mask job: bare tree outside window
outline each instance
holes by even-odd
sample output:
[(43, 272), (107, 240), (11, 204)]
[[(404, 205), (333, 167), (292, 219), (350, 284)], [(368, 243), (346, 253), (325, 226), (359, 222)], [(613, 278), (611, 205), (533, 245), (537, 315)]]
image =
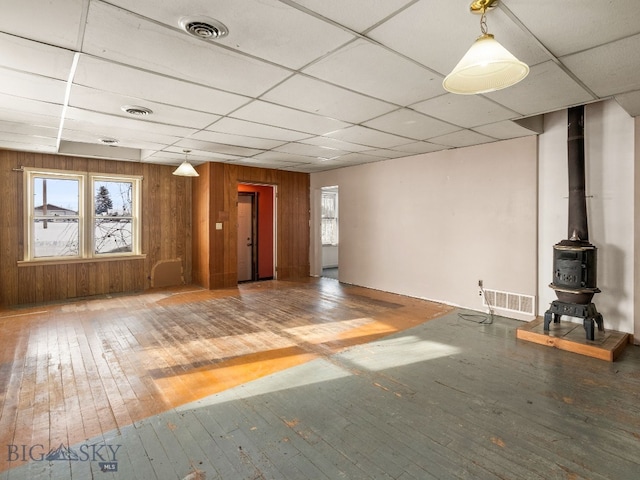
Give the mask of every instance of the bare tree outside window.
[[(132, 199), (133, 183), (101, 180), (94, 180), (95, 202), (94, 237), (94, 253), (99, 254), (107, 254), (127, 252), (133, 252), (133, 242), (132, 225), (133, 221), (132, 212)], [(110, 192), (114, 192), (112, 197)]]

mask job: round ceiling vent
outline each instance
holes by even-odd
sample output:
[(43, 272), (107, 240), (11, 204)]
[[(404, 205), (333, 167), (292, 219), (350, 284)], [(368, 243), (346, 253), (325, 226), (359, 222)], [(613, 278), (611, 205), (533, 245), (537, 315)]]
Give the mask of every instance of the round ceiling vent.
[(108, 137), (104, 137), (99, 139), (100, 143), (111, 146), (118, 144), (119, 142), (117, 139)]
[(180, 21), (181, 28), (189, 34), (202, 39), (212, 40), (224, 37), (229, 33), (228, 29), (225, 25), (218, 21), (207, 17), (199, 16), (194, 16), (190, 17), (183, 17)]
[(145, 107), (132, 105), (125, 105), (121, 107), (121, 110), (131, 115), (138, 116), (144, 116), (152, 114), (153, 112), (152, 110)]

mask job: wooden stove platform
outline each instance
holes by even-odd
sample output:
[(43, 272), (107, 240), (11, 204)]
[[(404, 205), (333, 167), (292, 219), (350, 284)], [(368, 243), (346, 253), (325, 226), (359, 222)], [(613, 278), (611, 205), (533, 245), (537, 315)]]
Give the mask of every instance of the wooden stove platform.
[(629, 334), (611, 330), (601, 332), (596, 329), (594, 341), (587, 341), (582, 323), (576, 323), (565, 321), (556, 324), (551, 323), (549, 332), (544, 332), (544, 319), (540, 317), (518, 328), (516, 334), (517, 338), (539, 344), (611, 362), (615, 361), (628, 343), (632, 343), (634, 337)]

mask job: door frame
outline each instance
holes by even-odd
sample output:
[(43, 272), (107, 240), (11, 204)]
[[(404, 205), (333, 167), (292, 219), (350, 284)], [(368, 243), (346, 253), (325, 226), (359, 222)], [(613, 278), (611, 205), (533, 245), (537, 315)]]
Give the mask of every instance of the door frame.
[[(277, 255), (278, 249), (278, 224), (277, 220), (278, 216), (278, 184), (259, 183), (247, 181), (238, 181), (237, 186), (243, 185), (251, 187), (253, 186), (260, 187), (269, 187), (272, 192), (273, 212), (272, 217), (273, 233), (272, 244), (273, 242), (272, 256), (273, 260), (272, 265), (272, 278), (277, 280), (278, 270), (278, 259)], [(259, 279), (259, 275), (258, 271), (259, 267), (256, 254), (256, 265), (255, 276), (256, 280)], [(237, 191), (238, 195), (245, 193), (259, 193), (257, 192), (247, 192)], [(259, 212), (256, 216), (256, 223), (258, 220)], [(257, 242), (254, 243), (255, 248), (258, 248)], [(257, 199), (256, 201), (256, 209), (257, 207)]]

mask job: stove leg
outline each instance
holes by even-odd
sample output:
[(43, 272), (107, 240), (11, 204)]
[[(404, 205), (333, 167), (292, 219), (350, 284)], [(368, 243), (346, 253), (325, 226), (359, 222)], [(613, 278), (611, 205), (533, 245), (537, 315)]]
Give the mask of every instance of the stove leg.
[(595, 318), (598, 328), (599, 331), (604, 332), (603, 318), (602, 314), (598, 313)]
[(595, 341), (595, 337), (594, 318), (590, 317), (584, 319), (583, 324), (584, 328), (586, 332), (586, 339), (590, 341)]
[(544, 324), (543, 331), (547, 333), (550, 329), (551, 318), (556, 316), (549, 310), (545, 312), (544, 319)]

